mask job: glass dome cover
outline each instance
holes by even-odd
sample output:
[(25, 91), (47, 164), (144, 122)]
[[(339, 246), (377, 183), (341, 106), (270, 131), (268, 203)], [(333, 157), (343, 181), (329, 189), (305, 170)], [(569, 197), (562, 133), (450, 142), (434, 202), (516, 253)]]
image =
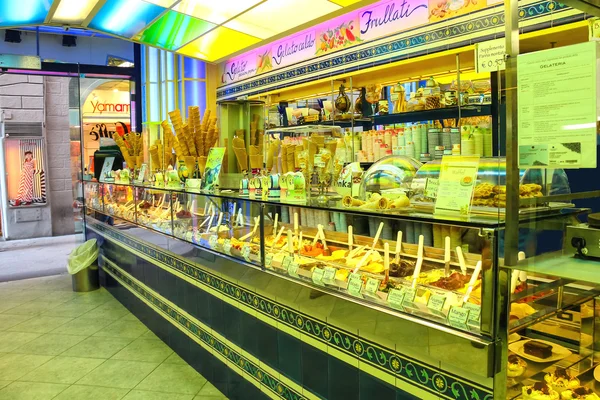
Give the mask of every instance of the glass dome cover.
[(383, 158), (373, 164), (366, 172), (363, 177), (360, 188), (359, 195), (361, 199), (366, 200), (372, 193), (378, 193), (385, 197), (394, 197), (400, 194), (406, 194), (410, 190), (412, 181), (422, 164), (418, 161), (410, 157), (397, 155), (391, 155)]

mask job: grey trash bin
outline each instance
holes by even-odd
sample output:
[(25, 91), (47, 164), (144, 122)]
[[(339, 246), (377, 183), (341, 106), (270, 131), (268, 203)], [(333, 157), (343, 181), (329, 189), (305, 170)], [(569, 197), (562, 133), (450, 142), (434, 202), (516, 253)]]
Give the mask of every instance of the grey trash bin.
[(87, 292), (99, 289), (99, 273), (97, 261), (99, 250), (95, 239), (92, 239), (79, 246), (69, 255), (68, 262), (68, 270), (72, 277), (72, 287), (74, 292)]
[(96, 290), (100, 288), (99, 281), (99, 274), (97, 262), (95, 261), (92, 265), (72, 275), (72, 285), (73, 291), (78, 292), (88, 292)]

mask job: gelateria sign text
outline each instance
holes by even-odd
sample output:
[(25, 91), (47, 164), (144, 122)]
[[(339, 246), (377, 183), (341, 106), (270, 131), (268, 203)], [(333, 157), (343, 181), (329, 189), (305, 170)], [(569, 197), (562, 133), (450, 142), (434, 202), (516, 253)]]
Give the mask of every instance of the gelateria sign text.
[[(291, 37), (284, 38), (221, 63), (221, 85), (225, 85), (303, 61), (309, 60), (315, 57), (347, 48), (366, 41), (380, 38), (426, 24), (430, 21), (429, 9), (431, 0), (389, 0), (378, 2), (338, 17), (305, 30)], [(469, 4), (469, 0), (463, 0), (465, 4)], [(478, 0), (483, 3), (487, 0)]]

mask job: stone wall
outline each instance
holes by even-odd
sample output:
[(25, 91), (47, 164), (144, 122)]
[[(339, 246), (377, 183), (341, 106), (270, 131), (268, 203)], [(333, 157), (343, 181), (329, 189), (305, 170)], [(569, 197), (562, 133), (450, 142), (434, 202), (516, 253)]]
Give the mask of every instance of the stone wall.
[(53, 236), (60, 235), (73, 234), (75, 230), (73, 208), (72, 180), (70, 150), (69, 101), (69, 84), (70, 78), (64, 77), (45, 77), (46, 135), (48, 147), (49, 195), (52, 214), (52, 232)]

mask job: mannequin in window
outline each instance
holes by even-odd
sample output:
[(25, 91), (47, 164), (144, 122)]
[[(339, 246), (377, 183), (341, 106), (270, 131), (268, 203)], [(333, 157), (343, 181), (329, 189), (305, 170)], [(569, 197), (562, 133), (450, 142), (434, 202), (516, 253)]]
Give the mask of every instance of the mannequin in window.
[(27, 205), (31, 204), (33, 201), (34, 184), (33, 180), (35, 169), (35, 161), (33, 157), (33, 153), (27, 150), (24, 154), (25, 159), (21, 171), (18, 195), (16, 199), (10, 201), (10, 204), (14, 206)]

